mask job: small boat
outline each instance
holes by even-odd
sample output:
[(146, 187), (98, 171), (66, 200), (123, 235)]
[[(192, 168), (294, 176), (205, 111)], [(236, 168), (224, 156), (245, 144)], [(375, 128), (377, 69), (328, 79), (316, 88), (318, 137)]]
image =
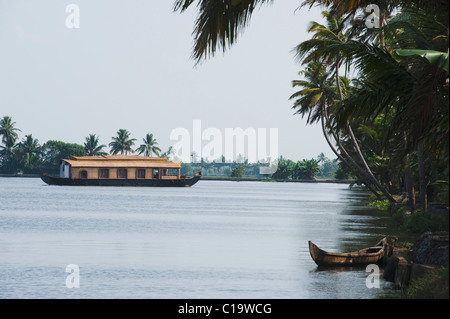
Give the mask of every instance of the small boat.
[(385, 254), (387, 243), (387, 239), (383, 237), (375, 246), (362, 249), (357, 251), (345, 253), (338, 253), (328, 252), (321, 249), (309, 240), (309, 248), (310, 254), (315, 263), (319, 266), (351, 266), (372, 264), (376, 264), (382, 260)]

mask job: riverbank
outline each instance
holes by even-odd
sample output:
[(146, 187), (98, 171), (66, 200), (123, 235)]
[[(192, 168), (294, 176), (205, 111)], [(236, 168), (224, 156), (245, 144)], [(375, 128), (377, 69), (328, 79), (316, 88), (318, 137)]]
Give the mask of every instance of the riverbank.
[(384, 270), (383, 275), (384, 279), (394, 283), (401, 291), (399, 298), (406, 299), (449, 299), (449, 232), (426, 232), (419, 236), (414, 244), (402, 242), (394, 242), (392, 245), (392, 254), (389, 258)]
[(29, 178), (38, 178), (41, 176), (38, 174), (0, 174), (0, 177), (16, 178), (20, 177)]
[(399, 298), (406, 299), (449, 299), (449, 207), (440, 203), (428, 203), (428, 210), (418, 209), (412, 214), (406, 202), (393, 205), (373, 205), (374, 197), (368, 205), (384, 210), (391, 218), (390, 227), (393, 231), (390, 237), (392, 241), (392, 250), (384, 270), (384, 278), (394, 283), (400, 290)]
[(202, 176), (202, 180), (221, 181), (234, 181), (238, 182), (243, 181), (249, 181), (272, 182), (295, 183), (330, 183), (349, 184), (355, 181), (349, 180), (345, 179), (341, 180), (331, 179), (312, 179), (314, 180), (308, 179), (284, 179), (262, 178), (245, 177), (241, 178), (230, 177), (210, 176)]

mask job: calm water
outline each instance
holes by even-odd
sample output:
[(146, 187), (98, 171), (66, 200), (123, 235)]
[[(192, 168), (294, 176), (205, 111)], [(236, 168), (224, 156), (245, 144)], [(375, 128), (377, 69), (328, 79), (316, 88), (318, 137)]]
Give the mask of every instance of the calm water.
[[(390, 283), (381, 280), (381, 288), (367, 289), (365, 269), (323, 271), (318, 269), (310, 257), (308, 249), (308, 240), (312, 240), (322, 248), (333, 251), (356, 249), (375, 244), (387, 232), (381, 214), (364, 206), (368, 194), (337, 184), (282, 183), (201, 181), (191, 188), (147, 188), (69, 187), (47, 186), (38, 178), (0, 178), (0, 298), (315, 298), (374, 298), (394, 292)], [(70, 275), (64, 271), (69, 263), (79, 266), (80, 288), (66, 288), (66, 278)]]

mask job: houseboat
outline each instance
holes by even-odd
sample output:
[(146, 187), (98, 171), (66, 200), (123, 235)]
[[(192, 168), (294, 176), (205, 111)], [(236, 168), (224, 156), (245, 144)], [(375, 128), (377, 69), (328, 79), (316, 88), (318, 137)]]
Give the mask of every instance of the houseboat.
[(165, 157), (147, 157), (131, 155), (103, 155), (101, 156), (70, 156), (70, 159), (61, 159), (59, 165), (59, 176), (53, 176), (46, 174), (41, 174), (41, 179), (46, 183), (50, 185), (81, 186), (139, 186), (172, 187), (189, 187), (195, 184), (201, 177), (201, 172), (197, 172), (193, 177), (188, 178), (180, 174), (181, 168), (181, 161), (170, 161)]

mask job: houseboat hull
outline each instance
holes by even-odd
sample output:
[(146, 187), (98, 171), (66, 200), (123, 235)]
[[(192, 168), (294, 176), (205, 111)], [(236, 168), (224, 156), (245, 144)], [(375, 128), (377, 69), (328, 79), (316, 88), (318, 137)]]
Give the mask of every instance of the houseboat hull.
[(44, 175), (41, 175), (41, 179), (48, 185), (71, 186), (123, 186), (146, 187), (189, 187), (193, 185), (199, 181), (202, 175), (195, 176), (190, 178), (178, 179), (85, 179), (67, 178), (63, 178), (58, 176)]

